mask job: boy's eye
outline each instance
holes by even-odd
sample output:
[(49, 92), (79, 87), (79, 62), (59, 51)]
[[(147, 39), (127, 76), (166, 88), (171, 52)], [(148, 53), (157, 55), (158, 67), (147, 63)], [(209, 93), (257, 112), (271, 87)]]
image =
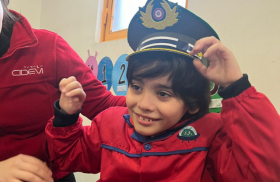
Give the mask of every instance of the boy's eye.
[(158, 95), (162, 97), (171, 97), (171, 95), (165, 92), (158, 92)]
[(141, 89), (140, 86), (134, 84), (133, 86), (132, 84), (132, 88), (137, 91), (139, 91)]

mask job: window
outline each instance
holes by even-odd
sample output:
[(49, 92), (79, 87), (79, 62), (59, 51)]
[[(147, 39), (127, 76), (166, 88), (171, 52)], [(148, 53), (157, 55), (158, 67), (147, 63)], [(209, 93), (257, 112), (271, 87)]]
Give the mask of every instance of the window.
[[(102, 21), (101, 36), (101, 42), (126, 38), (127, 34), (127, 29), (130, 21), (134, 15), (139, 9), (139, 7), (143, 7), (147, 1), (148, 0), (104, 0), (104, 5)], [(187, 8), (188, 2), (188, 0), (169, 0), (169, 1), (177, 3), (182, 6)]]

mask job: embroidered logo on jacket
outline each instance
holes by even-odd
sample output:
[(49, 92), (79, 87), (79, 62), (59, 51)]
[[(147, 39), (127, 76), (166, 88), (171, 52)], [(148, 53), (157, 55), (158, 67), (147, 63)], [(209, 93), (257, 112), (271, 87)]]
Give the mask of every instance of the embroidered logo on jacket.
[(24, 76), (38, 74), (43, 74), (43, 65), (39, 66), (40, 65), (36, 65), (34, 66), (24, 66), (24, 68), (23, 69), (13, 70), (12, 73), (13, 76)]
[(198, 134), (194, 127), (190, 126), (185, 126), (187, 127), (182, 128), (177, 136), (181, 141), (182, 139), (182, 142), (185, 141), (195, 140), (196, 142), (196, 139), (200, 136), (199, 132)]

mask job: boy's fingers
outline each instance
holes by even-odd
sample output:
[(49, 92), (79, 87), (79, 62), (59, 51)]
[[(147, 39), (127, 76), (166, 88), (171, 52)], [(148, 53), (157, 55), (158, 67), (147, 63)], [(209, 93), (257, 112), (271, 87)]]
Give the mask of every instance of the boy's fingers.
[(197, 41), (194, 46), (192, 51), (189, 53), (192, 55), (202, 52), (204, 52), (202, 53), (206, 52), (209, 47), (215, 44), (220, 42), (219, 40), (214, 37), (207, 37), (203, 38)]
[(74, 103), (77, 102), (81, 101), (80, 100), (80, 98), (78, 97), (73, 97), (72, 99)]
[(62, 93), (62, 91), (66, 85), (66, 78), (63, 78), (59, 83), (59, 89)]
[(222, 52), (223, 51), (221, 46), (223, 45), (219, 43), (218, 43), (216, 44), (215, 44), (208, 48), (206, 52), (204, 53), (204, 57), (208, 59), (210, 61), (211, 61), (211, 57), (214, 53), (218, 53), (218, 54)]
[(82, 87), (82, 86), (78, 81), (74, 81), (68, 84), (64, 87), (64, 93), (72, 92), (70, 91), (76, 89), (81, 89)]
[(219, 61), (230, 59), (229, 54), (230, 56), (229, 52), (230, 53), (228, 49), (221, 43), (217, 43), (212, 46), (208, 48), (204, 55), (204, 57), (208, 59), (210, 62), (214, 60), (214, 59), (217, 60), (221, 60)]
[(77, 79), (73, 76), (71, 76), (67, 78), (64, 78), (60, 81), (59, 86), (60, 90), (63, 91), (63, 90), (66, 86), (72, 82), (75, 82), (76, 80)]
[(66, 96), (69, 97), (77, 97), (82, 100), (84, 99), (86, 94), (85, 93), (83, 90), (84, 89), (76, 88), (78, 89), (74, 89), (69, 92), (67, 92)]
[(194, 59), (193, 62), (194, 65), (197, 70), (205, 77), (206, 77), (207, 71), (207, 70), (206, 66), (202, 64), (202, 62), (198, 59)]

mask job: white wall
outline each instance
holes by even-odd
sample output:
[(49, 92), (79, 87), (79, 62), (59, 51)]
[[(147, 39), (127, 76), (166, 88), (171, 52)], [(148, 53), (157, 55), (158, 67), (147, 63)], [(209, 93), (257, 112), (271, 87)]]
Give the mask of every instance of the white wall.
[(10, 0), (9, 6), (9, 9), (11, 9), (21, 13), (22, 14), (28, 19), (34, 28), (40, 28), (41, 14), (42, 0)]
[[(270, 0), (266, 1), (260, 0), (236, 0), (232, 1), (220, 0), (213, 0), (209, 1), (201, 0), (189, 0), (189, 9), (199, 16), (204, 19), (216, 30), (220, 37), (222, 42), (234, 52), (244, 73), (248, 73), (251, 83), (260, 91), (266, 94), (280, 113), (280, 50), (280, 22), (280, 13), (279, 9), (280, 5), (280, 0)], [(132, 52), (125, 39), (101, 43), (94, 41), (99, 39), (94, 36), (98, 34), (96, 24), (99, 18), (98, 13), (101, 5), (98, 3), (104, 0), (11, 0), (10, 8), (19, 11), (28, 18), (33, 26), (47, 29), (59, 33), (74, 48), (85, 62), (88, 57), (87, 49), (91, 49), (92, 56), (96, 50), (98, 53), (97, 60), (99, 61), (106, 56), (110, 57), (114, 63), (120, 55)], [(78, 173), (76, 176), (78, 182), (85, 182), (97, 180), (99, 176)], [(91, 123), (87, 119), (86, 124)]]

